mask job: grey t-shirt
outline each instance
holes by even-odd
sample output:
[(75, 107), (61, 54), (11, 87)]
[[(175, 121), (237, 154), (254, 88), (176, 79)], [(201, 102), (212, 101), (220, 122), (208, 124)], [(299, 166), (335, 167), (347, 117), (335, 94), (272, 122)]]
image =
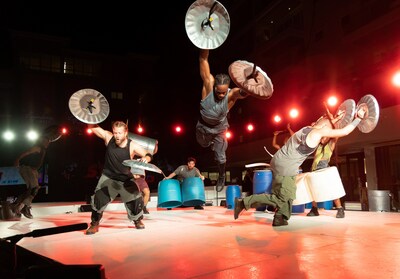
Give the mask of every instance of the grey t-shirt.
[(189, 170), (187, 165), (182, 165), (178, 167), (174, 172), (177, 176), (178, 177), (177, 179), (182, 182), (185, 178), (194, 177), (200, 177), (200, 172), (195, 166), (193, 169)]
[(222, 100), (215, 100), (214, 94), (213, 92), (209, 93), (207, 97), (200, 102), (200, 112), (202, 120), (206, 124), (205, 128), (209, 130), (208, 132), (217, 133), (226, 130), (229, 126), (228, 122), (227, 117), (229, 111), (228, 106), (228, 98), (229, 88), (228, 92)]
[(271, 167), (275, 175), (288, 176), (294, 176), (298, 174), (298, 170), (302, 163), (306, 160), (308, 156), (314, 152), (317, 147), (311, 149), (306, 143), (306, 139), (307, 135), (311, 132), (312, 128), (310, 127), (304, 127), (292, 135), (285, 145), (275, 153), (270, 163)]

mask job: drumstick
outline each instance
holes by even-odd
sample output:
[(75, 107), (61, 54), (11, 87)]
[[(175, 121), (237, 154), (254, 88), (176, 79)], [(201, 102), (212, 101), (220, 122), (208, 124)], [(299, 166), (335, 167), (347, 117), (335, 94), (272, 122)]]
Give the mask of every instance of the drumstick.
[(195, 169), (198, 174), (199, 174), (200, 178), (202, 177), (200, 176), (202, 176), (200, 172), (196, 167)]
[(328, 118), (329, 121), (333, 128), (334, 127), (335, 127), (332, 120), (333, 120), (333, 116), (330, 112), (326, 102), (323, 102)]
[(264, 145), (264, 150), (272, 157), (274, 156), (269, 152), (265, 146)]

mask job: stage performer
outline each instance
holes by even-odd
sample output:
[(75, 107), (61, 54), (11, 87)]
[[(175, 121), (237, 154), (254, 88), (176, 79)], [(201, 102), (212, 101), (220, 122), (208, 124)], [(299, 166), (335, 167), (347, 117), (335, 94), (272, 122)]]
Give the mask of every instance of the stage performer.
[(15, 162), (15, 165), (18, 169), (21, 176), (24, 180), (26, 184), (27, 188), (22, 194), (18, 196), (16, 200), (10, 207), (13, 212), (17, 217), (21, 217), (21, 213), (27, 218), (31, 219), (34, 217), (31, 213), (31, 205), (33, 200), (37, 194), (40, 188), (39, 181), (39, 173), (38, 171), (42, 165), (46, 154), (47, 149), (51, 141), (46, 137), (41, 137), (38, 143), (18, 156)]
[[(190, 157), (187, 159), (187, 163), (186, 165), (182, 165), (176, 168), (175, 171), (170, 174), (166, 177), (163, 179), (170, 179), (176, 176), (181, 183), (183, 183), (184, 179), (194, 177), (198, 177), (202, 180), (204, 181), (205, 177), (200, 173), (199, 169), (195, 167), (196, 163), (196, 159), (194, 157)], [(205, 208), (201, 205), (198, 205), (193, 208), (198, 210), (202, 210)]]
[[(362, 106), (358, 109), (354, 120), (348, 125), (341, 129), (333, 129), (330, 120), (326, 115), (322, 117), (310, 126), (304, 127), (295, 133), (287, 142), (284, 146), (275, 153), (270, 163), (273, 173), (272, 194), (259, 194), (246, 197), (242, 199), (236, 198), (234, 209), (234, 219), (237, 219), (242, 211), (261, 204), (275, 206), (276, 208), (272, 225), (277, 226), (288, 225), (288, 221), (291, 216), (292, 205), (293, 201), (296, 197), (296, 176), (301, 165), (307, 158), (311, 154), (315, 151), (323, 138), (339, 138), (350, 134), (367, 114), (367, 108)], [(333, 125), (345, 115), (340, 111), (337, 116), (332, 121)]]
[(196, 138), (198, 143), (203, 147), (211, 147), (211, 150), (214, 151), (214, 159), (218, 165), (218, 169), (219, 175), (215, 189), (219, 192), (223, 190), (225, 183), (226, 151), (228, 144), (225, 134), (229, 126), (227, 116), (229, 111), (238, 99), (246, 98), (248, 94), (239, 88), (229, 88), (230, 82), (230, 77), (226, 74), (218, 74), (214, 77), (211, 73), (208, 59), (209, 53), (209, 49), (200, 49), (199, 61), (200, 67), (200, 75), (203, 82), (201, 94), (200, 111), (200, 116), (196, 126)]
[(147, 182), (145, 178), (146, 176), (145, 170), (140, 168), (132, 168), (131, 166), (131, 172), (133, 175), (134, 181), (138, 186), (142, 194), (144, 203), (143, 210), (144, 214), (150, 214), (150, 213), (147, 208), (147, 205), (150, 199), (150, 189)]
[(106, 146), (105, 161), (102, 174), (91, 198), (91, 205), (92, 209), (90, 226), (87, 230), (85, 234), (90, 235), (98, 232), (101, 219), (104, 211), (109, 203), (113, 201), (119, 193), (127, 211), (128, 219), (133, 222), (137, 229), (144, 229), (145, 227), (142, 221), (143, 217), (143, 208), (144, 206), (143, 197), (138, 186), (134, 181), (133, 176), (129, 167), (122, 164), (123, 160), (133, 160), (136, 154), (141, 157), (140, 160), (144, 162), (150, 162), (153, 156), (148, 153), (138, 144), (128, 137), (128, 127), (123, 121), (117, 121), (112, 123), (112, 132), (103, 129), (97, 125), (90, 128), (96, 136), (104, 140)]
[[(314, 171), (330, 167), (329, 166), (329, 163), (332, 156), (338, 140), (338, 138), (332, 138), (324, 137), (321, 141), (317, 148), (315, 152), (311, 170)], [(337, 210), (336, 218), (344, 218), (345, 216), (344, 208), (342, 207), (340, 199), (334, 199), (334, 203)], [(312, 201), (312, 207), (310, 211), (306, 216), (319, 216), (317, 202)], [(333, 115), (332, 115), (327, 108), (327, 114), (330, 119), (333, 119)], [(331, 127), (334, 128), (332, 121), (331, 123)]]
[(277, 137), (280, 133), (284, 133), (288, 132), (289, 134), (290, 135), (286, 135), (284, 139), (283, 144), (285, 144), (288, 140), (294, 133), (294, 132), (291, 128), (290, 123), (288, 123), (287, 126), (287, 131), (274, 131), (273, 135), (272, 146), (278, 150), (282, 147), (277, 143)]

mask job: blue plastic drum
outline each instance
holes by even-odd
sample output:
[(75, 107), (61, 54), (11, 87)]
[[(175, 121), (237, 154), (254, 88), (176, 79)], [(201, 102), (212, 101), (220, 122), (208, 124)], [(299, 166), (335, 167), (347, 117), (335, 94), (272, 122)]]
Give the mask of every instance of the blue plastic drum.
[(178, 180), (172, 179), (167, 179), (159, 182), (158, 187), (158, 207), (163, 208), (172, 208), (177, 207), (182, 205), (182, 197), (181, 192), (180, 183)]
[[(270, 194), (272, 190), (272, 178), (273, 178), (271, 170), (256, 170), (254, 171), (253, 180), (253, 193), (255, 194), (259, 194), (266, 193)], [(256, 211), (264, 211), (266, 210), (266, 206), (261, 206), (256, 208)]]
[(298, 205), (292, 205), (292, 213), (304, 213), (305, 209), (305, 204), (302, 204)]
[(239, 186), (237, 185), (230, 185), (226, 187), (226, 200), (227, 208), (229, 209), (233, 209), (234, 207), (234, 202), (236, 197), (239, 198), (241, 197), (241, 191)]
[[(332, 210), (333, 208), (333, 201), (331, 200), (329, 201), (321, 202), (317, 202), (317, 208), (328, 210)], [(312, 203), (310, 202), (309, 204), (308, 202), (305, 206), (306, 209), (311, 209), (312, 207)]]
[(205, 197), (204, 184), (200, 177), (191, 177), (183, 180), (182, 185), (182, 204), (185, 206), (194, 206), (203, 205), (205, 202)]
[(267, 193), (271, 193), (272, 187), (272, 171), (270, 170), (256, 170), (254, 171), (253, 180), (253, 193), (256, 194)]
[(318, 202), (317, 201), (317, 206), (318, 208), (322, 208), (326, 210), (332, 210), (333, 208), (333, 202), (331, 199), (330, 201)]

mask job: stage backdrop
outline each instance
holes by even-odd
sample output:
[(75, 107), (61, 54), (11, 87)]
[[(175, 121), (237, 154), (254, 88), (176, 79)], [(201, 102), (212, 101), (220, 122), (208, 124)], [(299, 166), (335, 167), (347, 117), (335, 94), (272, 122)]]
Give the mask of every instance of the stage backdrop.
[(15, 185), (26, 184), (20, 175), (17, 167), (0, 167), (0, 186), (4, 186)]

